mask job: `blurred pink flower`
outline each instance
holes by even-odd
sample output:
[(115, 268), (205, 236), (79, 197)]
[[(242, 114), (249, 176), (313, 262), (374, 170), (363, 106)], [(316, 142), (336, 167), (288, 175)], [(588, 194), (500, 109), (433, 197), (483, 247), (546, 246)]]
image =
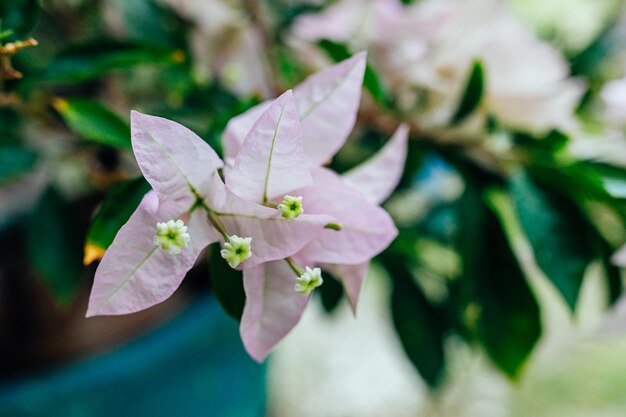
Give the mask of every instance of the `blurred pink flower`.
[[(413, 121), (425, 129), (439, 129), (448, 125), (457, 107), (473, 62), (480, 59), (484, 64), (486, 76), (486, 93), (479, 111), (463, 126), (468, 133), (482, 133), (485, 116), (492, 115), (508, 127), (541, 133), (554, 128), (569, 129), (575, 126), (574, 112), (584, 91), (584, 84), (579, 80), (569, 78), (569, 64), (556, 49), (538, 38), (510, 14), (505, 3), (499, 0), (426, 0), (407, 6), (396, 0), (340, 0), (321, 13), (302, 16), (295, 24), (293, 36), (297, 39), (315, 42), (327, 38), (361, 49), (366, 47), (371, 52), (373, 66), (379, 70), (392, 87), (398, 103)], [(352, 16), (348, 20), (341, 16)]]
[(258, 95), (264, 99), (272, 95), (271, 84), (271, 73), (264, 54), (264, 46), (260, 32), (251, 22), (242, 0), (159, 0), (178, 14), (196, 25), (189, 39), (195, 70), (195, 77), (200, 81), (208, 81), (215, 76), (226, 86), (233, 91), (243, 96)]
[(601, 92), (601, 97), (604, 104), (605, 116), (608, 122), (619, 127), (626, 126), (626, 76), (624, 78), (608, 82), (603, 88)]

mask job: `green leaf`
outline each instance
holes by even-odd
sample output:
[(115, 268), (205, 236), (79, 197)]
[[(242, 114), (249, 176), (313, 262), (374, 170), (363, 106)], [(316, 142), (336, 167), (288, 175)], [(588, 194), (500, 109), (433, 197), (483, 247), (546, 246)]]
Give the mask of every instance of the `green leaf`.
[(182, 51), (176, 51), (169, 48), (159, 47), (136, 42), (125, 42), (107, 39), (99, 39), (92, 41), (70, 46), (59, 53), (43, 70), (38, 76), (42, 81), (55, 83), (62, 82), (67, 82), (71, 83), (89, 81), (103, 76), (114, 70), (126, 69), (142, 65), (152, 65), (161, 66), (170, 65), (184, 61), (185, 57)]
[[(365, 70), (363, 84), (365, 88), (376, 102), (384, 107), (391, 107), (393, 100), (388, 91), (386, 91), (379, 77), (368, 63)], [(337, 62), (350, 58), (352, 54), (347, 46), (343, 44), (334, 42), (330, 40), (324, 39), (317, 44), (325, 51), (330, 58)]]
[(547, 154), (552, 158), (566, 147), (569, 141), (569, 137), (564, 133), (558, 130), (552, 130), (546, 135), (542, 135), (538, 137), (526, 132), (515, 132), (513, 135), (513, 139), (516, 145), (526, 148), (529, 151), (536, 155), (540, 153)]
[(474, 61), (472, 68), (458, 106), (452, 117), (450, 124), (455, 126), (461, 122), (478, 108), (481, 102), (484, 92), (485, 85), (483, 64), (479, 61)]
[(621, 200), (622, 201), (626, 200), (626, 169), (618, 166), (595, 162), (586, 162), (586, 169), (595, 175), (604, 191), (615, 201)]
[(593, 84), (601, 80), (596, 79), (602, 70), (601, 62), (605, 60), (608, 55), (619, 46), (620, 39), (615, 32), (615, 27), (620, 25), (620, 14), (616, 12), (604, 28), (588, 46), (570, 59), (571, 74), (574, 76), (583, 76), (589, 78)]
[(210, 249), (209, 268), (213, 292), (226, 312), (232, 317), (240, 322), (242, 316), (245, 303), (245, 295), (242, 272), (231, 268), (224, 259), (220, 256), (220, 244), (213, 244)]
[(524, 171), (520, 171), (511, 176), (509, 186), (523, 228), (533, 248), (536, 260), (538, 264), (562, 295), (573, 313), (576, 304), (586, 268), (593, 259), (595, 253), (590, 245), (591, 239), (587, 222), (576, 205), (570, 201), (554, 193), (549, 192), (538, 185)]
[(479, 343), (496, 366), (510, 377), (516, 377), (520, 372), (541, 334), (541, 324), (538, 304), (526, 281), (525, 277), (499, 221), (484, 203), (480, 188), (469, 182), (459, 203), (459, 218), (458, 249), (463, 261), (463, 275), (458, 281), (460, 287), (458, 290), (460, 307), (459, 316), (469, 338)]
[(443, 315), (440, 311), (430, 304), (414, 282), (405, 260), (399, 259), (397, 255), (386, 254), (382, 257), (383, 263), (393, 280), (393, 286), (391, 304), (393, 323), (407, 356), (431, 388), (436, 388), (441, 381), (445, 369), (444, 338), (449, 327)]
[(119, 230), (128, 220), (139, 204), (144, 195), (150, 190), (150, 186), (143, 177), (140, 177), (114, 186), (107, 194), (100, 208), (94, 218), (87, 234), (86, 245), (92, 245), (102, 250), (106, 250), (110, 246)]
[(34, 151), (26, 148), (15, 146), (2, 146), (0, 149), (0, 184), (7, 182), (28, 172), (34, 168), (38, 160), (38, 154)]
[(331, 274), (326, 271), (323, 271), (323, 284), (318, 289), (323, 307), (326, 312), (330, 314), (334, 312), (343, 298), (344, 294), (343, 287), (339, 281)]
[(26, 227), (26, 248), (30, 263), (38, 275), (49, 289), (60, 307), (67, 308), (72, 302), (76, 293), (80, 286), (83, 271), (81, 259), (81, 242), (82, 238), (76, 223), (76, 212), (54, 189), (46, 191), (32, 213)]
[(55, 108), (60, 114), (69, 127), (85, 139), (104, 145), (120, 148), (131, 149), (131, 142), (130, 138), (131, 134), (128, 124), (117, 115), (96, 101), (88, 99), (56, 99), (53, 104)]
[(0, 31), (4, 32), (6, 30), (10, 31), (11, 35), (4, 37), (4, 39), (13, 40), (22, 39), (28, 35), (37, 23), (40, 13), (40, 8), (37, 0), (6, 0), (0, 2)]
[(14, 109), (7, 107), (0, 107), (0, 146), (21, 146), (21, 130), (23, 115)]

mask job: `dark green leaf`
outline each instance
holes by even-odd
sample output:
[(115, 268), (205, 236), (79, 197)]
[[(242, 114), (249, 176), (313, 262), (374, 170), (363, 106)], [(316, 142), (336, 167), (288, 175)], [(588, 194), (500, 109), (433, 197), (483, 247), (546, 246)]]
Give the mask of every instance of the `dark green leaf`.
[(459, 281), (460, 319), (468, 336), (482, 346), (495, 365), (512, 378), (517, 376), (540, 336), (541, 330), (539, 307), (526, 281), (525, 277), (499, 221), (483, 202), (480, 189), (469, 183), (459, 203), (459, 218), (458, 249), (463, 261), (463, 274)]
[(597, 176), (602, 187), (606, 192), (609, 195), (615, 200), (619, 200), (623, 201), (626, 200), (626, 170), (623, 168), (618, 166), (600, 163), (589, 162), (585, 165), (593, 174)]
[(0, 2), (0, 31), (10, 30), (13, 34), (2, 39), (4, 40), (13, 40), (22, 39), (28, 35), (38, 21), (40, 13), (40, 8), (37, 0), (4, 0)]
[(540, 160), (534, 157), (530, 166), (527, 166), (527, 170), (532, 176), (532, 178), (550, 187), (550, 189), (575, 201), (584, 198), (588, 198), (600, 201), (611, 202), (616, 201), (613, 197), (607, 190), (603, 176), (607, 173), (601, 173), (586, 161), (563, 164), (553, 160)]
[(329, 314), (335, 311), (344, 295), (343, 287), (337, 279), (328, 272), (324, 271), (323, 280), (324, 280), (323, 284), (318, 289), (324, 310)]
[(98, 78), (115, 70), (131, 68), (140, 65), (171, 65), (185, 59), (182, 52), (160, 47), (137, 43), (102, 39), (69, 47), (56, 56), (45, 68), (39, 77), (42, 81), (51, 82), (82, 82)]
[(534, 250), (536, 260), (538, 264), (562, 295), (572, 311), (574, 311), (585, 270), (594, 257), (593, 249), (590, 244), (589, 228), (585, 219), (575, 204), (558, 195), (549, 192), (538, 185), (524, 171), (519, 171), (510, 177), (509, 188), (516, 206), (522, 226)]
[(399, 260), (397, 256), (387, 255), (382, 258), (384, 265), (393, 279), (391, 306), (394, 326), (404, 349), (408, 357), (426, 382), (433, 388), (437, 387), (441, 380), (445, 369), (445, 358), (443, 344), (448, 327), (443, 315), (431, 305), (413, 281), (411, 273), (407, 268), (406, 262)]
[(98, 102), (88, 99), (72, 99), (68, 100), (58, 99), (54, 103), (54, 107), (61, 115), (69, 127), (85, 139), (101, 144), (119, 148), (131, 149), (130, 130), (129, 125), (117, 115)]
[(34, 151), (26, 148), (14, 146), (6, 147), (2, 146), (0, 149), (0, 185), (32, 170), (36, 164), (39, 155)]
[(232, 269), (220, 255), (220, 244), (214, 244), (211, 248), (209, 262), (209, 268), (213, 292), (226, 312), (235, 319), (239, 321), (243, 313), (245, 302), (245, 296), (242, 273), (238, 270)]
[(551, 154), (551, 156), (565, 148), (569, 140), (568, 136), (562, 132), (557, 130), (552, 130), (547, 135), (543, 135), (540, 137), (536, 137), (528, 133), (522, 132), (515, 132), (513, 138), (517, 146), (518, 145), (524, 147), (531, 151), (538, 152), (547, 152)]
[[(376, 102), (385, 107), (390, 107), (392, 102), (392, 97), (384, 88), (378, 76), (368, 63), (365, 71), (363, 84), (365, 88)], [(335, 61), (338, 62), (347, 59), (352, 56), (352, 54), (346, 45), (324, 39), (319, 42), (319, 46)]]
[(140, 177), (114, 186), (108, 193), (105, 199), (93, 220), (89, 229), (86, 242), (87, 245), (92, 245), (100, 249), (105, 250), (109, 247), (118, 231), (128, 220), (139, 204), (144, 195), (150, 190), (150, 186), (143, 177)]
[(76, 215), (73, 209), (58, 193), (51, 189), (46, 192), (38, 203), (27, 224), (26, 237), (27, 252), (32, 266), (52, 293), (59, 306), (66, 307), (70, 305), (80, 285), (83, 270), (82, 265), (81, 237), (76, 224)]
[(571, 71), (572, 75), (589, 77), (593, 80), (598, 74), (602, 67), (600, 64), (615, 47), (617, 47), (621, 39), (619, 33), (616, 37), (615, 28), (619, 24), (620, 18), (619, 13), (616, 13), (604, 28), (588, 46), (570, 59)]
[(18, 145), (21, 143), (20, 136), (20, 129), (22, 122), (21, 114), (13, 109), (6, 107), (0, 107), (0, 146)]
[(479, 61), (475, 61), (472, 67), (458, 106), (451, 120), (451, 125), (455, 125), (461, 122), (478, 108), (481, 102), (483, 96), (485, 85), (483, 64)]

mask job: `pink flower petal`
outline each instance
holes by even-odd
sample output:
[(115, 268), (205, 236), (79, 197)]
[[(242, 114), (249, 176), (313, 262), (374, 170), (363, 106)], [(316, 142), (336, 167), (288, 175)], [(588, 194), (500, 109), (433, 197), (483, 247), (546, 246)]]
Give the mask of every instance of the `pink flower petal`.
[(369, 262), (365, 262), (357, 265), (339, 265), (335, 264), (321, 265), (322, 268), (327, 270), (340, 280), (342, 284), (352, 310), (356, 316), (356, 313), (362, 287), (367, 275), (369, 267)]
[(403, 124), (396, 131), (388, 142), (381, 150), (368, 160), (343, 175), (343, 179), (348, 185), (361, 192), (367, 200), (378, 205), (383, 201), (393, 192), (401, 178), (403, 171), (407, 155), (408, 137), (409, 129), (407, 125)]
[(250, 268), (260, 263), (284, 258), (293, 255), (299, 251), (322, 231), (325, 225), (335, 221), (334, 217), (327, 215), (310, 215), (304, 214), (292, 221), (285, 220), (276, 209), (271, 208), (252, 203), (239, 197), (226, 188), (217, 175), (216, 175), (208, 191), (207, 203), (217, 212), (217, 216), (224, 224), (229, 234), (234, 234), (244, 237), (252, 237), (252, 256), (241, 265), (242, 269)]
[[(310, 172), (313, 178), (314, 185), (327, 188), (347, 189), (347, 185), (343, 178), (334, 171), (326, 167), (320, 166), (318, 167), (310, 167)], [(350, 188), (351, 191), (355, 191), (354, 190)]]
[(235, 158), (239, 151), (247, 135), (258, 119), (267, 109), (273, 102), (269, 100), (255, 106), (243, 113), (231, 119), (228, 123), (222, 136), (225, 158)]
[[(311, 76), (293, 90), (294, 97), (300, 117), (305, 154), (310, 165), (320, 165), (328, 162), (341, 147), (347, 138), (354, 125), (361, 95), (361, 90), (366, 62), (366, 53), (359, 53), (350, 58)], [(223, 136), (226, 157), (233, 157), (238, 153), (245, 137), (261, 114), (266, 110), (271, 102), (265, 102), (230, 120)]]
[(323, 11), (318, 13), (304, 14), (297, 19), (293, 29), (294, 33), (297, 37), (310, 41), (318, 41), (324, 39), (328, 39), (337, 42), (346, 43), (353, 39), (363, 25), (368, 15), (372, 14), (371, 6), (377, 2), (364, 2), (360, 0), (351, 0), (347, 1), (338, 1), (327, 7)]
[(152, 190), (143, 199), (138, 208), (128, 221), (120, 230), (100, 263), (95, 276), (87, 313), (87, 317), (98, 315), (115, 315), (131, 313), (145, 309), (161, 302), (170, 297), (179, 286), (186, 273), (194, 264), (201, 250), (218, 237), (214, 234), (207, 235), (190, 227), (191, 243), (177, 255), (159, 249), (153, 242), (157, 222), (179, 219), (188, 207), (177, 202), (171, 201), (159, 202), (157, 194)]
[(366, 262), (386, 248), (397, 235), (397, 230), (390, 216), (381, 208), (367, 201), (363, 197), (347, 186), (343, 189), (337, 188), (328, 188), (317, 185), (313, 185), (297, 192), (303, 197), (303, 204), (307, 213), (323, 213), (333, 216), (335, 220), (342, 227), (339, 231), (327, 229), (322, 230), (313, 241), (306, 246), (300, 254), (319, 263), (327, 263), (353, 265)]
[(245, 348), (254, 359), (260, 362), (264, 360), (272, 348), (298, 323), (307, 304), (309, 297), (296, 293), (294, 289), (296, 278), (295, 274), (285, 261), (275, 261), (262, 264), (244, 271), (244, 286), (246, 294), (246, 302), (240, 326), (240, 332)]
[(359, 53), (350, 58), (311, 76), (294, 89), (294, 96), (301, 120), (304, 147), (307, 158), (311, 165), (320, 165), (328, 162), (343, 145), (354, 126), (359, 105), (366, 62), (366, 53)]
[(212, 172), (224, 165), (212, 148), (194, 133), (182, 125), (166, 119), (146, 115), (133, 111), (131, 115), (132, 143), (135, 156), (144, 176), (158, 194), (170, 198), (190, 194), (190, 186), (198, 188), (210, 178)]
[(296, 189), (312, 184), (312, 178), (307, 168), (301, 136), (299, 117), (295, 105), (292, 92), (288, 91), (274, 101), (258, 119), (246, 137), (245, 141), (235, 159), (233, 168), (226, 171), (226, 185), (237, 195), (249, 201), (263, 204)]

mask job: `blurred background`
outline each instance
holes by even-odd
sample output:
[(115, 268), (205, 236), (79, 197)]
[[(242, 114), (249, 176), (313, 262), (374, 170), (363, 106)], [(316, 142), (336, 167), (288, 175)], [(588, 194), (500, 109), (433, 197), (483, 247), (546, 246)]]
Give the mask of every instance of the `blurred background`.
[[(0, 0), (0, 416), (11, 416), (356, 416), (607, 417), (626, 415), (626, 315), (620, 305), (626, 256), (618, 251), (626, 239), (626, 4), (617, 0)], [(377, 152), (402, 121), (411, 126), (409, 153), (401, 184), (384, 205), (401, 231), (395, 242), (372, 263), (356, 317), (351, 313), (339, 282), (328, 274), (298, 326), (261, 366), (247, 356), (239, 339), (238, 324), (244, 300), (241, 278), (208, 250), (172, 298), (143, 312), (125, 316), (84, 318), (97, 262), (149, 188), (136, 165), (130, 146), (130, 109), (166, 117), (191, 128), (221, 154), (221, 134), (230, 119), (265, 99), (276, 97), (311, 74), (365, 49), (369, 55), (357, 125), (346, 145), (329, 165), (341, 173)]]

